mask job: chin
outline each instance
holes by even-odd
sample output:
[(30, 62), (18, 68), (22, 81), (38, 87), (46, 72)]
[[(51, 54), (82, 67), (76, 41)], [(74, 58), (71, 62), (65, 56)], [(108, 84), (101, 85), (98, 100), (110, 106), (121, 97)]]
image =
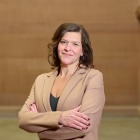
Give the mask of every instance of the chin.
[(60, 64), (64, 65), (68, 66), (66, 65), (71, 65), (73, 63), (65, 63), (63, 62)]
[(64, 64), (68, 65), (69, 64), (73, 63), (73, 62), (67, 59), (68, 60), (61, 60), (61, 63)]

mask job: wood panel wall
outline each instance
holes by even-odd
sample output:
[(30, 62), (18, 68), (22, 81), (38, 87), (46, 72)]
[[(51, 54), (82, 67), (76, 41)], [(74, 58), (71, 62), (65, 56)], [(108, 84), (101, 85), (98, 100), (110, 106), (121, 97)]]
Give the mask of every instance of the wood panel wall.
[(96, 68), (103, 72), (104, 77), (106, 100), (106, 105), (130, 105), (134, 106), (140, 104), (140, 25), (135, 15), (135, 10), (140, 4), (139, 0), (99, 0), (53, 0), (49, 1), (45, 0), (0, 0), (0, 105), (22, 105), (30, 92), (31, 87), (35, 79), (39, 74), (50, 71), (50, 67), (47, 61), (47, 45), (50, 41), (55, 30), (61, 23), (68, 22), (73, 22), (83, 24), (89, 33), (94, 51), (94, 61)]

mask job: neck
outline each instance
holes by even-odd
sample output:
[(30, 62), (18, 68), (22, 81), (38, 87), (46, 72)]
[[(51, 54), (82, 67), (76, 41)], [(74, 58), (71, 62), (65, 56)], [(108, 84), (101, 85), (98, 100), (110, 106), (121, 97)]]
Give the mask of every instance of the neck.
[(78, 67), (78, 65), (77, 65), (73, 67), (71, 66), (61, 66), (59, 76), (64, 77), (68, 77), (74, 74), (76, 71)]

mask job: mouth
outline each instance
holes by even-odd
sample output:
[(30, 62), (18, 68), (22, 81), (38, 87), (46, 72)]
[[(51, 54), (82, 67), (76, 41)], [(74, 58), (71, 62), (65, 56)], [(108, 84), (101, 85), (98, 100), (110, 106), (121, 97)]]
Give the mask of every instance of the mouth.
[(68, 56), (73, 56), (71, 54), (63, 53), (62, 52), (63, 55)]

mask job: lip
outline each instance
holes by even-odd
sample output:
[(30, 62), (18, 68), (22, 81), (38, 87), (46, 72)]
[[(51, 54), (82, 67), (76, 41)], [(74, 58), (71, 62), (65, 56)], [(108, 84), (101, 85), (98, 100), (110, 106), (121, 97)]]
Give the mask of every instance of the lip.
[(73, 56), (71, 54), (63, 53), (62, 52), (63, 55), (68, 56)]

